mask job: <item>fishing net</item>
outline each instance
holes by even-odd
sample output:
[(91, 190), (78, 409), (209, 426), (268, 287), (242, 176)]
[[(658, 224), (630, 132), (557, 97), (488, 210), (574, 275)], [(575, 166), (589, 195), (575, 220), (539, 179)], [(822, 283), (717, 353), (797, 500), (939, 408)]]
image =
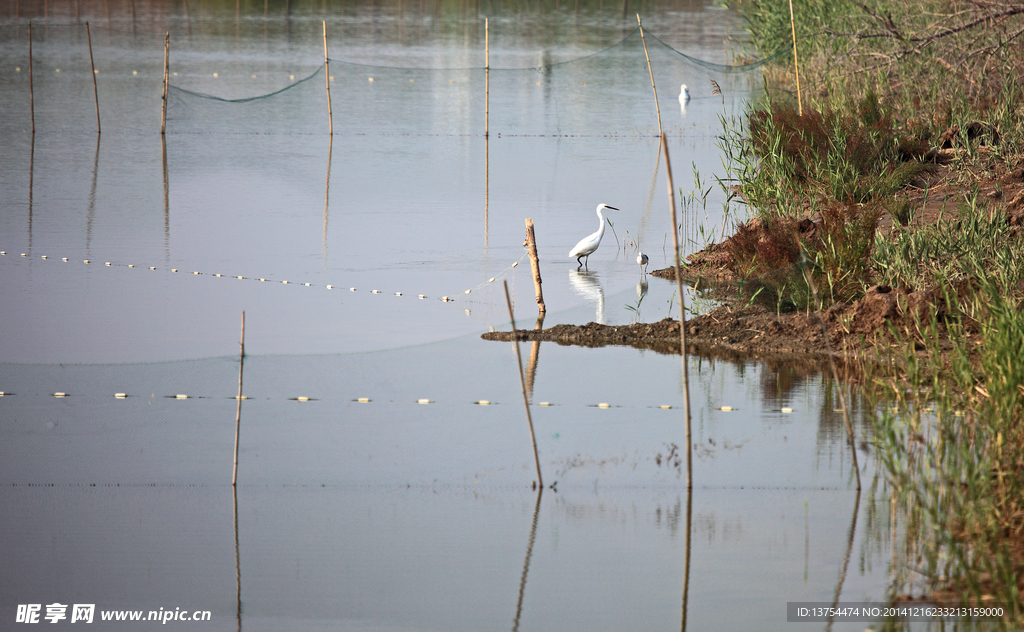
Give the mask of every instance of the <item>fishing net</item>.
[[(335, 136), (380, 138), (409, 136), (490, 137), (654, 137), (659, 131), (647, 57), (658, 89), (662, 128), (670, 135), (689, 134), (696, 102), (713, 116), (755, 88), (757, 62), (735, 66), (696, 60), (635, 27), (612, 45), (580, 57), (540, 49), (532, 66), (399, 67), (333, 59), (325, 66), (313, 58), (268, 61), (243, 82), (239, 63), (205, 58), (204, 51), (172, 49), (167, 134), (326, 135), (329, 84)], [(512, 347), (472, 338), (364, 354), (256, 356), (245, 359), (240, 442), (241, 481), (256, 484), (403, 485), (522, 485), (535, 475)], [(237, 412), (238, 358), (219, 357), (171, 363), (65, 365), (0, 363), (1, 482), (7, 484), (219, 484), (230, 480)], [(682, 480), (683, 415), (678, 357), (620, 349), (599, 352), (623, 358), (598, 374), (588, 368), (595, 351), (547, 344), (523, 347), (543, 469), (565, 485), (678, 486)], [(848, 468), (831, 389), (811, 370), (691, 359), (697, 451), (700, 485), (820, 486), (846, 488)], [(89, 62), (81, 26), (50, 26), (33, 32), (39, 125), (91, 126), (91, 82), (77, 81), (67, 101), (54, 98), (68, 86), (56, 73), (59, 46), (79, 51), (62, 72), (79, 76)], [(134, 82), (158, 105), (162, 76), (162, 35), (95, 29), (92, 45), (102, 51), (98, 77), (105, 81)], [(109, 128), (156, 129), (159, 113), (103, 102)], [(251, 143), (202, 144), (203, 157), (186, 157), (188, 165), (223, 165), (237, 162), (238, 147), (261, 147)], [(808, 444), (812, 459), (778, 465), (777, 450), (791, 435)], [(308, 268), (262, 255), (253, 259), (280, 279)], [(19, 26), (6, 29), (5, 54), (28, 32)], [(25, 74), (7, 74), (10, 89), (24, 90)], [(214, 253), (222, 233), (211, 232), (203, 252)], [(690, 86), (689, 112), (677, 97), (682, 83)], [(231, 95), (215, 89), (225, 76), (232, 76)], [(522, 256), (518, 251), (500, 257), (500, 270)], [(165, 219), (163, 234), (188, 230)], [(409, 260), (451, 256), (417, 252)], [(504, 308), (493, 294), (484, 304)], [(382, 307), (373, 317), (385, 320), (390, 313)], [(493, 275), (473, 273), (474, 284)], [(208, 266), (225, 264), (213, 253)], [(326, 200), (322, 222), (326, 252)], [(317, 195), (324, 176), (315, 174)]]
[(494, 136), (649, 136), (658, 134), (658, 115), (651, 85), (651, 72), (658, 87), (662, 129), (668, 134), (682, 134), (687, 127), (686, 110), (679, 100), (682, 83), (688, 83), (692, 104), (698, 101), (733, 101), (737, 96), (746, 97), (756, 88), (754, 70), (786, 51), (780, 51), (768, 59), (740, 65), (712, 64), (677, 51), (652, 34), (646, 34), (647, 55), (639, 27), (614, 45), (587, 56), (553, 63), (549, 51), (538, 51), (535, 66), (517, 68), (505, 67), (419, 68), (372, 65), (335, 59), (303, 76), (290, 75), (288, 86), (263, 96), (228, 99), (171, 85), (169, 113), (173, 132), (192, 133), (218, 129), (218, 121), (245, 121), (253, 132), (323, 134), (329, 126), (327, 84), (335, 135), (482, 135), (485, 131)]

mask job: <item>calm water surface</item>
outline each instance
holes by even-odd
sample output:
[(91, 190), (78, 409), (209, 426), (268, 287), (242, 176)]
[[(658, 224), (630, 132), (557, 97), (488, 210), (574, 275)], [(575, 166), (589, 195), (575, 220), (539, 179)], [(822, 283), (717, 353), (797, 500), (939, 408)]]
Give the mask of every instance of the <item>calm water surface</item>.
[[(680, 359), (631, 349), (522, 345), (546, 491), (530, 492), (535, 473), (513, 348), (479, 339), (480, 332), (510, 327), (501, 282), (508, 281), (519, 323), (533, 324), (537, 312), (523, 242), (525, 217), (536, 225), (548, 314), (544, 324), (653, 321), (679, 313), (673, 284), (641, 276), (635, 254), (647, 252), (651, 270), (669, 265), (671, 246), (664, 158), (659, 156), (655, 103), (634, 14), (592, 3), (534, 9), (343, 5), (244, 6), (137, 2), (134, 22), (128, 7), (82, 2), (78, 12), (91, 25), (102, 128), (98, 136), (87, 42), (72, 5), (0, 2), (0, 292), (0, 445), (0, 549), (7, 572), (0, 582), (0, 628), (13, 627), (18, 604), (95, 603), (98, 610), (210, 610), (212, 622), (173, 624), (180, 629), (520, 630), (673, 628), (784, 629), (786, 601), (879, 600), (885, 597), (893, 537), (886, 498), (857, 494), (833, 388), (820, 376), (785, 366), (690, 359), (695, 490), (686, 493)], [(724, 71), (743, 50), (739, 19), (712, 4), (660, 2), (642, 9), (678, 196), (686, 200), (683, 233), (692, 252), (747, 211), (727, 204), (713, 178), (727, 178), (716, 137), (757, 93), (759, 74)], [(578, 240), (597, 229), (596, 204), (618, 206), (601, 247), (581, 272), (566, 253)], [(245, 351), (238, 494), (230, 486), (237, 401), (239, 324), (245, 310)], [(171, 33), (167, 134), (159, 134), (164, 31)], [(30, 132), (27, 20), (32, 20), (35, 133)], [(870, 486), (875, 464), (862, 448), (862, 475)], [(328, 20), (329, 72), (323, 67), (323, 19)], [(490, 71), (485, 73), (484, 18), (489, 18)], [(326, 84), (330, 83), (334, 136), (329, 136)], [(676, 97), (683, 82), (693, 97), (683, 108)], [(859, 435), (870, 430), (862, 411), (854, 411)], [(688, 293), (694, 311), (708, 306)]]

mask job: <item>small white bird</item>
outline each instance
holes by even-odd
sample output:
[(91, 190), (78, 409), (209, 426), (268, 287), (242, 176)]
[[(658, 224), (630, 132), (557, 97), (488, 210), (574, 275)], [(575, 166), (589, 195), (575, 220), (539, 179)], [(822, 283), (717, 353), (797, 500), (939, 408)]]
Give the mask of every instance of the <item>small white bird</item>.
[(679, 95), (679, 101), (681, 105), (685, 106), (689, 102), (690, 98), (690, 94), (686, 84), (681, 84), (681, 91)]
[(570, 258), (577, 258), (580, 268), (584, 267), (584, 263), (581, 259), (585, 257), (589, 260), (589, 255), (596, 251), (599, 246), (605, 232), (605, 221), (602, 210), (606, 209), (611, 210), (620, 210), (614, 207), (611, 207), (605, 204), (599, 204), (596, 209), (600, 224), (598, 231), (581, 240), (569, 253)]
[(645, 269), (649, 262), (648, 254), (647, 256), (644, 252), (639, 252), (636, 260), (638, 264), (641, 268), (643, 273), (646, 274), (646, 269)]

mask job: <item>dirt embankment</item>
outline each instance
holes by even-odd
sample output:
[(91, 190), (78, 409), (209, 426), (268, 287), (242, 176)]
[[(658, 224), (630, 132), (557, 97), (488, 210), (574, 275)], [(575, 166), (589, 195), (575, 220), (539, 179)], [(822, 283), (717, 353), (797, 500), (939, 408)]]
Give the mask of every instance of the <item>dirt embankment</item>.
[[(857, 379), (859, 368), (866, 361), (887, 361), (893, 350), (890, 345), (894, 344), (886, 323), (912, 335), (916, 324), (915, 317), (928, 319), (929, 310), (944, 308), (932, 292), (913, 292), (881, 286), (869, 288), (865, 297), (852, 305), (836, 304), (821, 313), (803, 312), (778, 313), (756, 303), (741, 307), (726, 305), (687, 321), (687, 353), (732, 360), (756, 359), (771, 362), (797, 363), (808, 369), (826, 369), (830, 354), (849, 379)], [(561, 325), (539, 330), (516, 330), (514, 338), (520, 341), (551, 341), (559, 344), (594, 347), (622, 345), (664, 353), (680, 353), (679, 321), (667, 318), (658, 322), (611, 326), (592, 322), (581, 326)], [(513, 341), (513, 331), (484, 333), (483, 339)]]

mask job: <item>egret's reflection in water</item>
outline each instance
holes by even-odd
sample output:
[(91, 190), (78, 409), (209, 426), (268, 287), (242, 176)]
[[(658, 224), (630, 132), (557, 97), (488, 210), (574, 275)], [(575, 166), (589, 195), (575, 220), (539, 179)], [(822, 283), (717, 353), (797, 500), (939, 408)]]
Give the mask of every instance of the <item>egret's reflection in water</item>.
[(585, 299), (596, 303), (596, 311), (595, 322), (601, 324), (605, 324), (605, 318), (604, 311), (605, 303), (604, 290), (599, 280), (599, 276), (597, 272), (584, 270), (569, 270), (569, 280), (573, 289), (577, 294)]

